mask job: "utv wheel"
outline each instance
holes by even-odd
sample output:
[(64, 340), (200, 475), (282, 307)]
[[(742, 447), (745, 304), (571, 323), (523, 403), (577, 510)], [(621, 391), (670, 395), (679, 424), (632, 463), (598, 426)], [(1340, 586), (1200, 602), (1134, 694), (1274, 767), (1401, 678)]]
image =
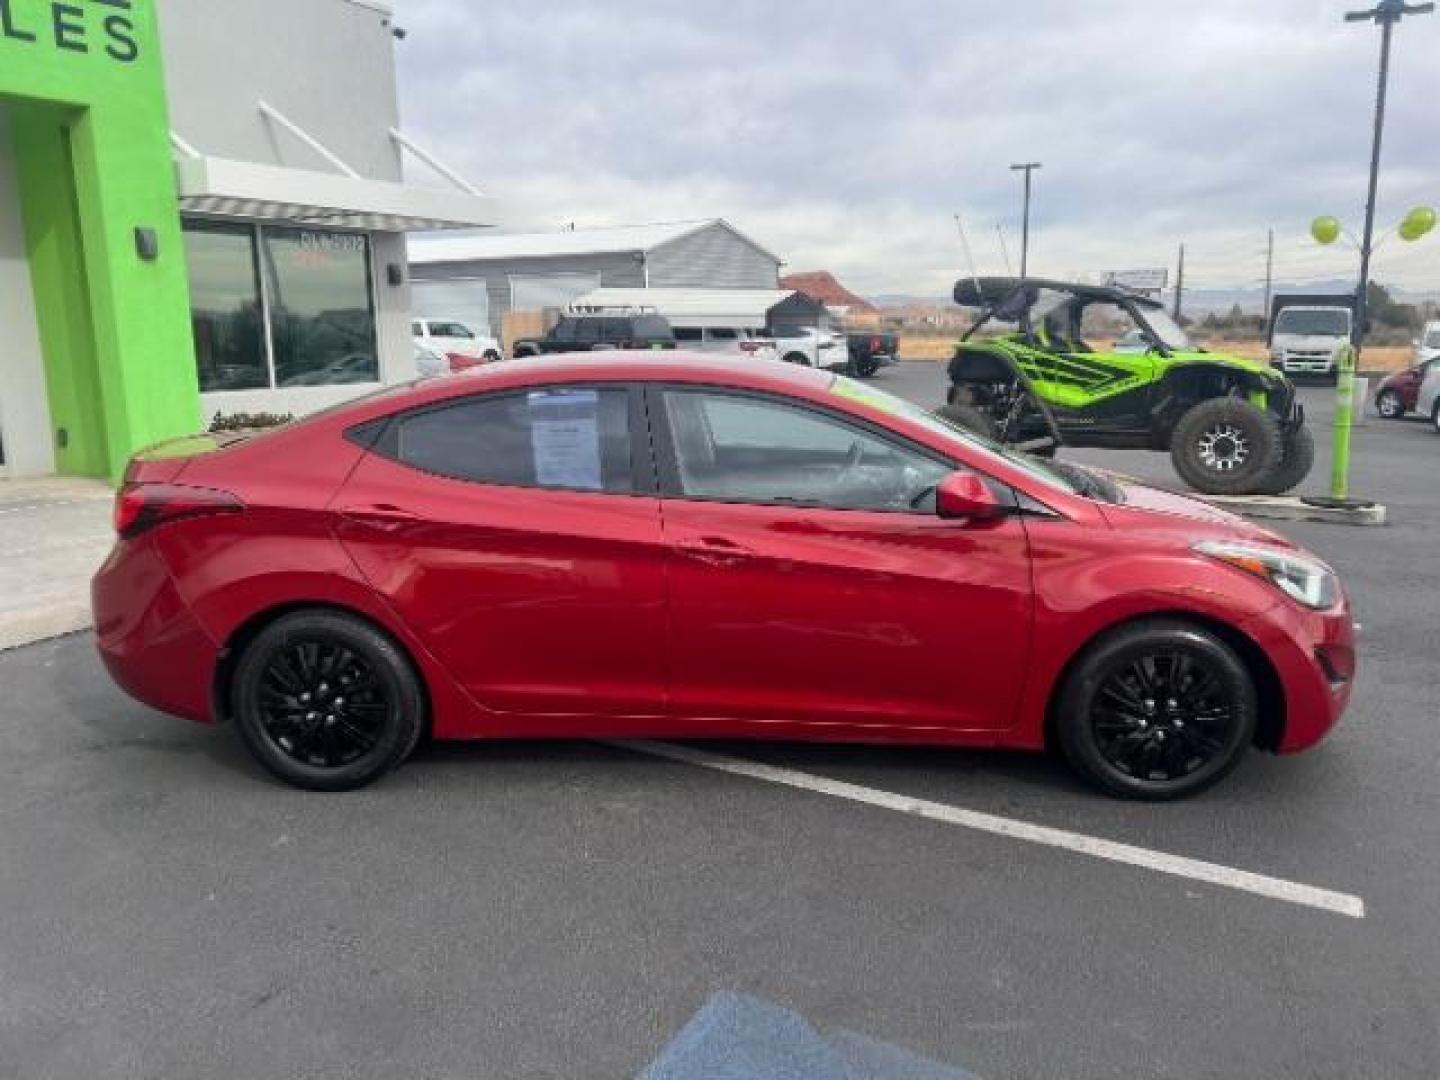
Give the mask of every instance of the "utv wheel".
[(1403, 420), (1405, 416), (1405, 403), (1400, 400), (1400, 395), (1393, 390), (1387, 390), (1375, 400), (1375, 410), (1385, 420)]
[(969, 430), (988, 438), (994, 439), (997, 435), (996, 425), (988, 415), (969, 406), (957, 404), (948, 404), (936, 410), (935, 414), (941, 418), (964, 429)]
[(1164, 801), (1190, 796), (1218, 782), (1236, 766), (1255, 736), (1258, 708), (1254, 684), (1244, 664), (1223, 641), (1191, 624), (1169, 620), (1150, 620), (1119, 629), (1087, 649), (1065, 681), (1057, 699), (1056, 732), (1063, 755), (1087, 780), (1107, 793), (1125, 798)]
[(1258, 493), (1284, 458), (1283, 434), (1279, 421), (1272, 415), (1246, 401), (1235, 398), (1218, 398), (1199, 403), (1182, 417), (1173, 434), (1171, 449), (1173, 463), (1181, 478), (1199, 492), (1215, 495), (1241, 495)]
[(233, 676), (232, 699), (236, 724), (247, 749), (269, 772), (295, 787), (318, 791), (349, 791), (368, 785), (402, 763), (413, 750), (423, 730), (424, 700), (419, 681), (409, 662), (393, 641), (360, 619), (331, 612), (299, 612), (281, 618), (263, 630), (240, 657)]
[(1316, 451), (1314, 437), (1309, 428), (1303, 426), (1295, 429), (1285, 437), (1283, 447), (1284, 456), (1279, 467), (1271, 474), (1271, 478), (1260, 487), (1258, 493), (1266, 495), (1283, 495), (1292, 491), (1305, 481), (1314, 467)]

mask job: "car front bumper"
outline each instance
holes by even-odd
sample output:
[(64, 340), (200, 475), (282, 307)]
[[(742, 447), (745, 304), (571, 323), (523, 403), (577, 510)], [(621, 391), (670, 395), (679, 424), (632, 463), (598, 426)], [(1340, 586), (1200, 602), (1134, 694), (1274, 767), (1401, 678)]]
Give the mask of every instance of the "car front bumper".
[(1264, 651), (1277, 675), (1284, 705), (1283, 728), (1276, 749), (1281, 754), (1294, 754), (1316, 746), (1334, 729), (1350, 704), (1356, 673), (1355, 623), (1347, 600), (1327, 612), (1314, 612), (1286, 600), (1242, 627)]

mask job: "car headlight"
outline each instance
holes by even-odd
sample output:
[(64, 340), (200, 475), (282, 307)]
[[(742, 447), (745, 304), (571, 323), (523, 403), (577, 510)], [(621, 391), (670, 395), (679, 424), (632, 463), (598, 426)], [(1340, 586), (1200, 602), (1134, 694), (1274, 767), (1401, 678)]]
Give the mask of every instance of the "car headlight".
[(1242, 571), (1270, 582), (1297, 603), (1314, 610), (1325, 610), (1334, 606), (1340, 598), (1339, 581), (1331, 570), (1317, 561), (1299, 555), (1260, 545), (1224, 541), (1196, 543), (1194, 550), (1203, 555), (1226, 563)]

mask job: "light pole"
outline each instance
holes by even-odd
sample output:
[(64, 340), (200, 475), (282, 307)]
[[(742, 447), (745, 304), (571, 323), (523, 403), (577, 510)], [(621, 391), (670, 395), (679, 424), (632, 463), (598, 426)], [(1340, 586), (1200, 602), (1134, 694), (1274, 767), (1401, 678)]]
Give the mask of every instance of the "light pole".
[(1382, 0), (1371, 10), (1347, 13), (1346, 22), (1374, 22), (1380, 25), (1382, 33), (1376, 111), (1365, 220), (1360, 252), (1361, 265), (1353, 340), (1357, 353), (1362, 349), (1368, 328), (1368, 299), (1379, 177), (1388, 89), (1391, 48), (1394, 28), (1404, 16), (1432, 13), (1436, 7), (1434, 3), (1408, 4), (1401, 0)]
[(1028, 257), (1032, 196), (1032, 178), (1034, 171), (1043, 168), (1043, 164), (1038, 161), (1011, 165), (1011, 172), (1024, 172), (1024, 199), (1022, 245), (1020, 275), (1022, 281), (1028, 277)]

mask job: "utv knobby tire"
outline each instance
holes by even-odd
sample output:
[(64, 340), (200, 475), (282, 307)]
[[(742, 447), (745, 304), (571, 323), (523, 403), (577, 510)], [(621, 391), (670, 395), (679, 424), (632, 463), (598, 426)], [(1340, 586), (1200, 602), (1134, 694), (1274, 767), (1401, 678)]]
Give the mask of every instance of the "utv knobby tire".
[(1272, 474), (1270, 479), (1262, 485), (1259, 494), (1279, 496), (1291, 492), (1307, 479), (1315, 464), (1316, 451), (1313, 433), (1306, 426), (1293, 429), (1284, 439), (1284, 455), (1281, 464)]
[[(1205, 494), (1227, 496), (1260, 494), (1284, 459), (1284, 434), (1278, 418), (1240, 398), (1217, 398), (1200, 403), (1184, 414), (1172, 435), (1171, 452), (1173, 464), (1181, 478), (1194, 489)], [(1216, 450), (1223, 450), (1228, 436), (1215, 437), (1217, 432), (1235, 432), (1244, 442), (1244, 458), (1227, 468), (1217, 467), (1213, 462), (1226, 456)], [(1206, 441), (1211, 455), (1207, 461)]]
[(996, 426), (992, 419), (984, 413), (969, 406), (951, 403), (936, 410), (936, 415), (949, 422), (993, 440), (998, 434)]

